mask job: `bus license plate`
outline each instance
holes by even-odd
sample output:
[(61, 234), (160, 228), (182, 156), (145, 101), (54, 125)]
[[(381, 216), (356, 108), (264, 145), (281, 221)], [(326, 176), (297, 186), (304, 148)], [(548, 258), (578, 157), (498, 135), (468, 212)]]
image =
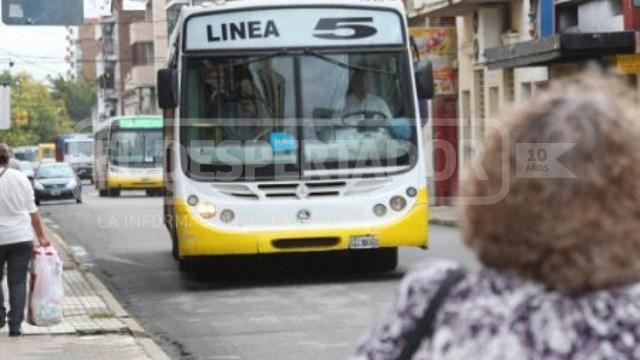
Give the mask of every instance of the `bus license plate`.
[(350, 240), (350, 249), (369, 249), (378, 248), (378, 239), (374, 236), (353, 236)]

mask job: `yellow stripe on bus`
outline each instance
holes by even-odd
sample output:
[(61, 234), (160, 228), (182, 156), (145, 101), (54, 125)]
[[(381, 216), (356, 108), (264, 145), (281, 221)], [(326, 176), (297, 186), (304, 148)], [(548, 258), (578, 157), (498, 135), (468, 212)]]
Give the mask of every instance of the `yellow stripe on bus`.
[(141, 176), (137, 175), (131, 176), (126, 176), (109, 174), (108, 179), (108, 188), (113, 189), (134, 189), (139, 188), (143, 189), (162, 188), (163, 186), (163, 180), (162, 176), (155, 175), (153, 176)]

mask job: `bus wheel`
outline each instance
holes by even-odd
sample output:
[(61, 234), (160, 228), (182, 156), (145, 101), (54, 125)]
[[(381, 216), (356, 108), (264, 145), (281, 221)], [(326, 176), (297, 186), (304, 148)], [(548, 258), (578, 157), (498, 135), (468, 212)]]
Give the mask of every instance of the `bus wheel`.
[(358, 271), (386, 272), (395, 270), (398, 264), (398, 248), (380, 248), (382, 249), (358, 250), (350, 252), (351, 263), (354, 269)]
[(99, 196), (102, 197), (107, 197), (109, 195), (107, 190), (100, 189), (99, 192)]
[(172, 255), (176, 260), (181, 261), (179, 257), (178, 250), (178, 240), (177, 235), (175, 229), (171, 230), (170, 231), (170, 235), (172, 243)]
[(118, 189), (109, 189), (108, 192), (109, 196), (112, 197), (119, 197), (120, 195), (120, 190)]

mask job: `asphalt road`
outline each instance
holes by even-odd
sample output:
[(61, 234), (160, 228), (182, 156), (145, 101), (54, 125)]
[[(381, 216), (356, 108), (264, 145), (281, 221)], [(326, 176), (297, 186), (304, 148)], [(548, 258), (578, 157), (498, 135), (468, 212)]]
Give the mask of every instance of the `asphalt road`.
[(90, 264), (128, 310), (174, 359), (267, 359), (288, 360), (343, 359), (352, 352), (359, 338), (381, 315), (390, 302), (398, 283), (405, 271), (417, 262), (430, 258), (446, 258), (455, 260), (471, 268), (478, 266), (473, 256), (462, 244), (457, 229), (435, 226), (431, 227), (431, 248), (427, 251), (416, 249), (401, 249), (399, 269), (394, 273), (381, 275), (361, 274), (345, 271), (343, 258), (320, 256), (270, 257), (259, 261), (242, 261), (224, 277), (198, 283), (178, 271), (177, 265), (170, 255), (170, 240), (162, 222), (162, 198), (148, 198), (141, 192), (124, 192), (121, 198), (100, 198), (90, 185), (84, 187), (84, 203), (79, 205), (71, 202), (45, 203), (40, 208), (47, 222)]

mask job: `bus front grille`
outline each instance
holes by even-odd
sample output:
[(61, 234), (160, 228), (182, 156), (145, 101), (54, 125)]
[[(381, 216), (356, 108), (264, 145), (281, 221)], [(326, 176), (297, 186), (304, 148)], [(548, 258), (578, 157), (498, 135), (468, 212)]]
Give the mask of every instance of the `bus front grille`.
[(362, 196), (369, 193), (375, 192), (389, 184), (390, 179), (362, 179), (349, 184), (345, 181), (336, 180), (324, 181), (291, 182), (279, 183), (235, 184), (215, 184), (211, 186), (219, 193), (241, 200), (258, 200), (271, 199), (276, 200), (318, 198), (325, 198), (343, 196)]

